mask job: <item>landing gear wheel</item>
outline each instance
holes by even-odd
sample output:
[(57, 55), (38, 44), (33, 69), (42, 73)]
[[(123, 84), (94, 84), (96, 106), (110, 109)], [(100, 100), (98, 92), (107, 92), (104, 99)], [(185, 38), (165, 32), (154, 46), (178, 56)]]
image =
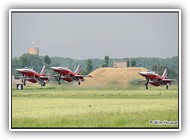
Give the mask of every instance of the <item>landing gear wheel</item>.
[(78, 85), (80, 85), (80, 81), (79, 80)]
[(61, 83), (61, 73), (58, 78), (57, 76), (57, 79), (59, 86)]
[(40, 84), (42, 85), (40, 86), (45, 86), (45, 82)]
[(167, 90), (169, 86), (167, 84), (166, 88)]
[(148, 89), (148, 85), (146, 85), (146, 89)]

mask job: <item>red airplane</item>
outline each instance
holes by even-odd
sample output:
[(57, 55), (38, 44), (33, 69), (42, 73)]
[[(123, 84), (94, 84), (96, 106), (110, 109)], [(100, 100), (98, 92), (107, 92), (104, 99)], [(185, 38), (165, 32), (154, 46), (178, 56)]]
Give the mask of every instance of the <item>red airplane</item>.
[(19, 73), (23, 74), (23, 76), (19, 76), (20, 79), (22, 79), (21, 81), (25, 86), (26, 84), (26, 80), (31, 82), (33, 83), (37, 83), (39, 80), (39, 84), (41, 84), (41, 86), (45, 86), (46, 82), (50, 80), (49, 79), (45, 74), (46, 70), (44, 65), (40, 73), (37, 72), (32, 69), (25, 67), (27, 68), (16, 69)]
[(89, 75), (79, 75), (79, 74), (81, 71), (81, 66), (78, 66), (76, 70), (74, 71), (76, 72), (74, 72), (69, 69), (65, 67), (50, 67), (56, 72), (60, 74), (58, 75), (52, 76), (56, 78), (57, 78), (58, 84), (61, 84), (60, 80), (62, 79), (68, 82), (77, 81), (78, 81), (78, 85), (80, 85), (81, 82), (79, 81), (84, 81), (84, 77), (93, 77)]
[(149, 83), (155, 86), (166, 85), (166, 89), (168, 89), (169, 85), (171, 85), (172, 82), (177, 82), (177, 80), (175, 79), (168, 79), (167, 76), (167, 69), (165, 69), (162, 76), (161, 76), (156, 73), (152, 71), (144, 72), (139, 72), (140, 75), (146, 78), (146, 82), (145, 85), (147, 90), (148, 88), (148, 83)]

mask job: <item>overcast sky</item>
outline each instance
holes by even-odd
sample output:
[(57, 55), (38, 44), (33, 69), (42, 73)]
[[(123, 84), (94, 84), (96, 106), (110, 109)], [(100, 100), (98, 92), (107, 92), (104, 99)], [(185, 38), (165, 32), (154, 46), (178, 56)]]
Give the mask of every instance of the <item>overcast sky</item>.
[(18, 57), (27, 52), (28, 47), (39, 46), (40, 56), (48, 55), (51, 57), (55, 56), (62, 57), (67, 57), (76, 59), (103, 58), (107, 55), (111, 58), (141, 57), (160, 57), (164, 58), (167, 57), (178, 56), (178, 13), (12, 13), (12, 57)]

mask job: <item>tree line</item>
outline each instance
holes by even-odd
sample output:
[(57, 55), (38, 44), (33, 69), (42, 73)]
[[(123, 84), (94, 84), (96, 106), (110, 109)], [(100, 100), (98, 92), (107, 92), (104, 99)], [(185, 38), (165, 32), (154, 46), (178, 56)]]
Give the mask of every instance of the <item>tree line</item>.
[(178, 58), (177, 56), (169, 58), (158, 58), (154, 57), (150, 58), (146, 57), (130, 58), (125, 58), (121, 59), (117, 58), (109, 58), (109, 56), (105, 56), (105, 57), (101, 59), (97, 58), (93, 58), (82, 60), (76, 60), (71, 58), (55, 57), (49, 57), (48, 55), (42, 56), (26, 54), (21, 55), (23, 56), (12, 58), (12, 74), (14, 75), (18, 74), (15, 69), (27, 67), (32, 68), (36, 71), (40, 71), (43, 65), (45, 65), (47, 69), (47, 74), (52, 74), (53, 72), (50, 68), (50, 67), (57, 66), (63, 66), (68, 68), (74, 71), (76, 69), (77, 65), (81, 65), (82, 69), (81, 75), (82, 74), (88, 74), (94, 70), (101, 67), (113, 67), (113, 62), (118, 61), (129, 61), (130, 67), (143, 67), (156, 72), (161, 75), (163, 72), (164, 68), (168, 68), (168, 77), (173, 78), (178, 78), (178, 65), (179, 67), (178, 61), (179, 63)]

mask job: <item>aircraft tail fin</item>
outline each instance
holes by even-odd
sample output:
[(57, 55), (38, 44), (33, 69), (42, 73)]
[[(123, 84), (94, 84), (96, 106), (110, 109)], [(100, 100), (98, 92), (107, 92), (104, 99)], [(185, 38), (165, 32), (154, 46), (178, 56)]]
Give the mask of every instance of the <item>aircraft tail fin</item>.
[(75, 73), (79, 74), (81, 71), (82, 70), (80, 65), (78, 65), (75, 71)]
[(40, 73), (41, 75), (45, 75), (46, 71), (46, 70), (45, 66), (43, 66)]
[(167, 70), (166, 67), (163, 73), (162, 77), (167, 78)]

